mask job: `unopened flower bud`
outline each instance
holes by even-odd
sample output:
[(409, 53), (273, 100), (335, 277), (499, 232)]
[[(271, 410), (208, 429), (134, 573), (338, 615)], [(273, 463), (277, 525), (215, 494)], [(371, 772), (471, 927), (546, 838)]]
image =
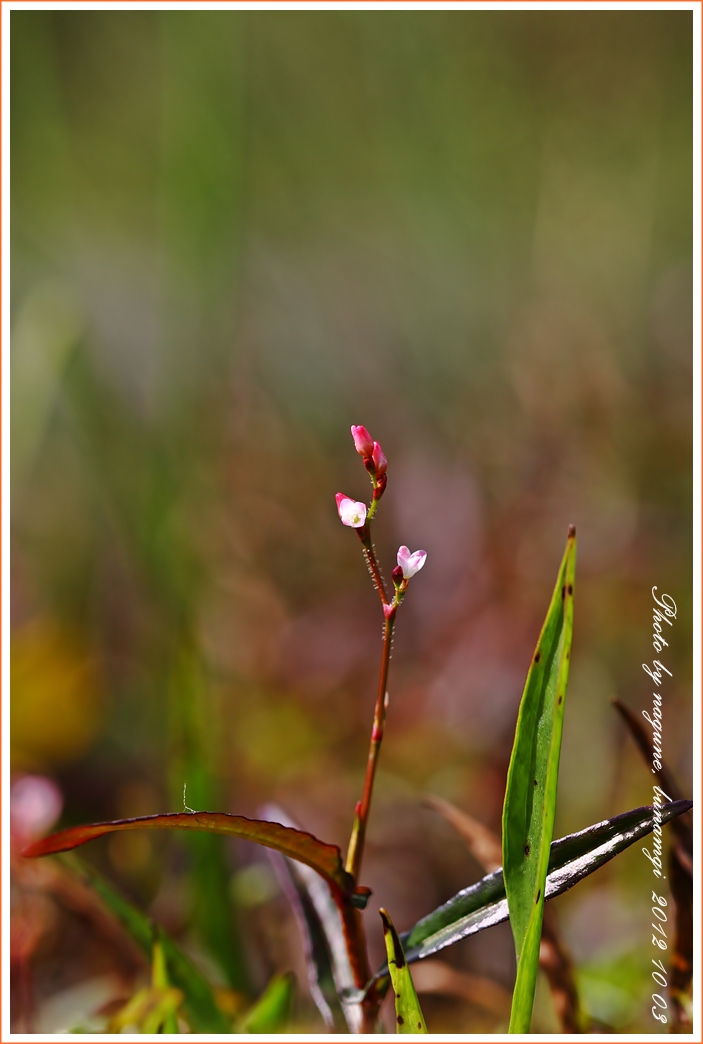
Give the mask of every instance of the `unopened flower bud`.
[(351, 425), (351, 433), (353, 438), (356, 451), (364, 458), (368, 458), (372, 457), (374, 449), (374, 442), (366, 428), (362, 425)]
[(397, 557), (398, 565), (401, 568), (404, 579), (409, 579), (417, 573), (424, 565), (426, 560), (427, 554), (424, 550), (419, 550), (411, 554), (408, 547), (402, 545), (398, 551)]
[(399, 586), (403, 579), (403, 572), (402, 568), (398, 564), (392, 571), (392, 579), (395, 587)]
[(367, 510), (366, 505), (362, 502), (355, 502), (341, 493), (336, 493), (337, 508), (340, 519), (344, 525), (354, 528), (360, 528), (365, 524)]
[(387, 459), (379, 443), (374, 441), (373, 448), (372, 457), (376, 475), (380, 479), (385, 475), (387, 468)]
[(376, 500), (380, 499), (384, 492), (387, 484), (387, 475), (383, 475), (377, 479), (373, 492), (373, 499)]

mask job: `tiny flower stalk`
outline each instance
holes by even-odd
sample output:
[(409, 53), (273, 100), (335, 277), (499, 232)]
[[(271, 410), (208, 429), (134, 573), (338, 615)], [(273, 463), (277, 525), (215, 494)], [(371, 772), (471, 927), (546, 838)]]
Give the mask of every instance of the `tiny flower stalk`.
[(340, 493), (336, 495), (337, 507), (340, 519), (344, 525), (356, 529), (369, 570), (380, 598), (384, 617), (383, 644), (378, 687), (362, 797), (356, 806), (345, 867), (355, 882), (359, 879), (375, 777), (384, 731), (388, 701), (387, 685), (394, 627), (397, 611), (405, 595), (410, 580), (424, 565), (427, 556), (425, 551), (411, 552), (405, 545), (398, 549), (397, 564), (392, 573), (393, 597), (388, 599), (370, 533), (370, 524), (387, 484), (387, 459), (379, 443), (373, 440), (363, 425), (352, 425), (351, 432), (354, 444), (372, 481), (373, 493), (369, 508)]

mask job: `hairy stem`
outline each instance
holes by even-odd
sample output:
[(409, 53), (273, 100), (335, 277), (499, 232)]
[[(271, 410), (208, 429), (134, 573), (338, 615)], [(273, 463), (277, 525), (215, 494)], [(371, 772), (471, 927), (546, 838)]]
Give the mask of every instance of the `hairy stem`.
[(357, 806), (346, 862), (346, 868), (356, 882), (359, 876), (365, 840), (367, 824), (371, 803), (374, 779), (384, 730), (386, 711), (386, 691), (395, 616), (393, 611), (385, 620), (382, 656), (378, 690), (376, 702), (362, 799)]
[(362, 550), (374, 583), (380, 597), (382, 606), (384, 606), (388, 604), (384, 583), (371, 539), (368, 524), (357, 530), (362, 546)]

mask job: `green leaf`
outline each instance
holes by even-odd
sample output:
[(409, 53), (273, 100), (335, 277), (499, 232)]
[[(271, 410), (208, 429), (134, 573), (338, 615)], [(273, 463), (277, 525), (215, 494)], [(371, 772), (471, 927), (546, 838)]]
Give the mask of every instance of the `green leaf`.
[[(173, 988), (162, 989), (152, 986), (140, 989), (110, 1021), (109, 1031), (119, 1033), (130, 1027), (136, 1027), (140, 1033), (150, 1034), (178, 1032), (176, 1012), (182, 1001), (183, 996), (180, 990)], [(176, 1024), (175, 1032), (171, 1027), (175, 1018)]]
[[(343, 1007), (339, 995), (354, 984), (341, 918), (326, 881), (305, 865), (291, 860), (274, 851), (269, 851), (269, 856), (283, 890), (290, 903), (301, 933), (311, 994), (330, 1032), (358, 1032), (361, 1027), (361, 1013), (352, 1006)], [(299, 827), (281, 807), (269, 803), (261, 812), (266, 818), (293, 827)]]
[[(152, 987), (156, 990), (167, 991), (171, 990), (166, 961), (163, 942), (159, 928), (155, 926), (152, 960)], [(179, 1034), (179, 1027), (177, 1013), (178, 1003), (172, 1010), (166, 1011), (163, 1021), (162, 1032), (172, 1034)], [(183, 997), (182, 993), (178, 991), (180, 999), (179, 1004)]]
[[(194, 1033), (231, 1033), (231, 1023), (218, 1006), (212, 987), (193, 963), (162, 929), (158, 929), (158, 939), (168, 980), (182, 992), (185, 1016)], [(149, 919), (126, 899), (96, 871), (74, 856), (62, 858), (65, 865), (99, 896), (107, 908), (118, 920), (148, 958), (153, 958), (154, 928)], [(154, 967), (153, 974), (161, 977), (161, 969)]]
[(233, 835), (274, 849), (313, 868), (342, 893), (349, 894), (353, 889), (353, 881), (344, 869), (340, 850), (337, 846), (321, 842), (311, 834), (275, 823), (222, 813), (195, 812), (162, 814), (74, 827), (60, 831), (28, 846), (22, 853), (25, 857), (32, 858), (69, 850), (109, 833), (137, 829), (181, 829)]
[[(508, 907), (501, 868), (462, 891), (421, 920), (409, 931), (400, 936), (408, 963), (428, 957), (469, 936), (508, 919)], [(547, 900), (563, 893), (653, 830), (653, 806), (644, 806), (619, 815), (553, 842), (545, 890)], [(660, 805), (662, 825), (689, 810), (693, 802), (687, 800)], [(385, 964), (374, 976), (374, 982), (388, 975), (388, 968)]]
[[(276, 853), (271, 853), (280, 883), (290, 903), (301, 933), (311, 995), (322, 1016), (329, 1031), (333, 1032), (348, 1033), (349, 1027), (339, 998), (334, 976), (333, 961), (327, 936), (313, 898), (298, 871), (299, 864)], [(340, 935), (342, 931), (338, 913), (332, 903), (332, 911), (335, 915)], [(316, 877), (323, 889), (327, 885)]]
[(291, 971), (277, 976), (270, 981), (263, 994), (242, 1019), (237, 1028), (236, 1033), (269, 1033), (284, 1032), (289, 1019), (295, 985), (295, 977)]
[(388, 964), (395, 1000), (396, 1027), (398, 1033), (428, 1033), (409, 968), (399, 937), (387, 911), (381, 908), (380, 913), (382, 919)]
[(574, 528), (570, 527), (566, 548), (549, 608), (529, 670), (520, 706), (512, 754), (508, 773), (503, 814), (503, 868), (510, 918), (518, 958), (509, 1033), (529, 1033), (538, 968), (545, 890), (555, 814), (559, 763), (565, 699), (572, 639), (576, 541)]

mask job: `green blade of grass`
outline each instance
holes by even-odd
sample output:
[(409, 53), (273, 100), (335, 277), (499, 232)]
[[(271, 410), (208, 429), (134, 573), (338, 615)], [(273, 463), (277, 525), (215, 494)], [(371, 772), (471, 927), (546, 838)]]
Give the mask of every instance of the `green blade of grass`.
[[(178, 808), (181, 798), (186, 812), (184, 785), (187, 785), (187, 801), (195, 809), (220, 808), (221, 773), (218, 763), (219, 754), (214, 739), (218, 726), (213, 718), (208, 670), (191, 629), (180, 631), (174, 623), (166, 694), (169, 703), (167, 748), (169, 752), (169, 789), (174, 807)], [(233, 902), (229, 882), (235, 855), (224, 836), (190, 831), (178, 834), (178, 841), (187, 855), (188, 870), (187, 879), (192, 911), (191, 926), (196, 936), (222, 972), (228, 986), (252, 1002), (255, 998), (243, 944), (239, 912)]]
[[(508, 919), (508, 905), (506, 900), (502, 869), (498, 869), (462, 891), (422, 919), (409, 931), (400, 936), (409, 964), (437, 953), (460, 940)], [(563, 893), (652, 831), (654, 823), (652, 806), (644, 806), (619, 815), (553, 842), (545, 891), (547, 900)], [(660, 806), (662, 825), (692, 808), (692, 801), (683, 800)], [(386, 964), (374, 975), (374, 982), (388, 976), (388, 968)]]
[[(184, 1012), (193, 1032), (202, 1033), (231, 1033), (231, 1023), (218, 1006), (212, 987), (193, 963), (164, 931), (159, 928), (158, 936), (168, 981), (182, 992)], [(106, 907), (118, 920), (148, 958), (153, 957), (154, 928), (149, 919), (127, 900), (97, 872), (74, 856), (63, 857), (63, 861), (76, 875), (100, 897)]]
[(344, 894), (349, 894), (353, 887), (353, 881), (344, 869), (340, 849), (335, 845), (323, 843), (309, 833), (275, 823), (225, 813), (196, 812), (192, 813), (168, 813), (73, 827), (58, 832), (28, 846), (22, 853), (25, 857), (33, 858), (70, 850), (108, 833), (138, 829), (179, 829), (231, 835), (269, 847), (310, 866)]
[(175, 1012), (183, 1000), (181, 991), (171, 987), (163, 989), (152, 986), (138, 991), (128, 1002), (109, 1022), (109, 1032), (121, 1033), (134, 1026), (139, 1033), (150, 1034), (178, 1032), (177, 1028), (173, 1031), (171, 1019), (177, 1019)]
[[(168, 991), (172, 988), (169, 978), (163, 942), (159, 928), (155, 926), (152, 962), (152, 987), (157, 990)], [(169, 1009), (164, 1014), (162, 1029), (164, 1033), (179, 1034), (179, 1027), (176, 1007)]]
[(289, 1020), (295, 986), (295, 976), (290, 971), (281, 975), (274, 976), (259, 999), (244, 1016), (238, 1025), (237, 1032), (242, 1033), (270, 1033), (285, 1032)]
[(529, 1033), (538, 968), (546, 881), (555, 814), (560, 750), (573, 627), (573, 606), (576, 542), (574, 527), (570, 527), (567, 543), (550, 605), (528, 673), (519, 711), (512, 754), (508, 773), (503, 814), (503, 870), (509, 911), (517, 958), (517, 969), (509, 1033)]
[(399, 937), (387, 911), (381, 908), (380, 913), (383, 924), (384, 938), (387, 954), (387, 961), (394, 993), (396, 1022), (397, 1033), (427, 1033), (427, 1029), (407, 961)]

